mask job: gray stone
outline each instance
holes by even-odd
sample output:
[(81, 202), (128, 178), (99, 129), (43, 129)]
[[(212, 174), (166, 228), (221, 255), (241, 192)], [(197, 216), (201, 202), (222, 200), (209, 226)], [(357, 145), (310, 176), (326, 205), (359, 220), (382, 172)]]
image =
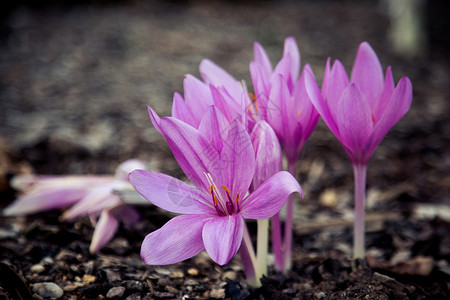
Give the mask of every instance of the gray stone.
[(125, 287), (119, 286), (118, 287), (114, 287), (109, 290), (106, 296), (108, 298), (116, 298), (114, 297), (121, 298), (124, 293), (126, 289)]
[(48, 282), (44, 282), (42, 283), (37, 283), (33, 285), (33, 292), (37, 293), (39, 295), (44, 298), (55, 298), (57, 299), (63, 296), (64, 292), (63, 291), (59, 286), (54, 283)]

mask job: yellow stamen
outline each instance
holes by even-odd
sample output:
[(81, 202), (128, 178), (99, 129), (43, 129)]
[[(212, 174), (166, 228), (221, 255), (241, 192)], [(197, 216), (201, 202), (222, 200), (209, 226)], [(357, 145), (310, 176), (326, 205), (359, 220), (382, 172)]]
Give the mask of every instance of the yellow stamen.
[(300, 118), (301, 116), (301, 111), (299, 110), (297, 110), (297, 113)]
[(214, 202), (214, 206), (217, 206), (218, 201), (216, 196), (214, 194), (213, 196)]
[(226, 191), (230, 196), (231, 194), (231, 193), (227, 187), (223, 185), (222, 186)]
[(236, 198), (235, 203), (237, 203), (239, 199), (239, 194), (238, 192)]
[(250, 91), (249, 95), (253, 102), (255, 107), (255, 110), (258, 111), (258, 107), (257, 100), (256, 96), (252, 93)]
[(371, 114), (372, 118), (372, 121), (375, 122), (375, 118), (373, 114)]

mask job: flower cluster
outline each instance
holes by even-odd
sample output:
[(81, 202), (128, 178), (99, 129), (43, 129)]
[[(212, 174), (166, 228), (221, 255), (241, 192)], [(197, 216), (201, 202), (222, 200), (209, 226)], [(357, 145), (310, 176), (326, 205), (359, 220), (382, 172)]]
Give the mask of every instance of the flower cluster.
[[(272, 218), (272, 249), (275, 259), (275, 267), (281, 271), (288, 271), (291, 265), (291, 249), (295, 193), (303, 196), (301, 187), (295, 178), (297, 165), (303, 146), (321, 117), (341, 143), (354, 166), (355, 192), (354, 259), (364, 259), (364, 213), (366, 170), (371, 156), (385, 135), (408, 111), (412, 100), (412, 85), (407, 77), (401, 78), (396, 86), (389, 66), (384, 74), (376, 53), (366, 41), (360, 44), (350, 77), (337, 59), (331, 67), (330, 58), (326, 63), (322, 88), (318, 86), (311, 67), (307, 63), (301, 72), (300, 55), (295, 39), (290, 37), (285, 40), (283, 55), (274, 68), (261, 44), (254, 43), (254, 59), (250, 62), (249, 69), (253, 87), (250, 92), (246, 86), (210, 60), (205, 59), (199, 64), (201, 79), (187, 74), (184, 80), (184, 95), (174, 93), (171, 116), (161, 118), (152, 108), (148, 107), (149, 116), (154, 126), (165, 139), (174, 156), (190, 183), (159, 173), (145, 170), (142, 163), (134, 160), (126, 162), (119, 167), (116, 176), (54, 176), (16, 177), (16, 186), (25, 193), (2, 212), (7, 216), (20, 215), (73, 205), (61, 215), (63, 220), (71, 220), (82, 215), (89, 215), (94, 222), (99, 217), (90, 248), (91, 252), (96, 252), (110, 240), (117, 229), (119, 220), (130, 226), (139, 218), (137, 212), (125, 203), (113, 190), (124, 189), (131, 183), (135, 190), (154, 205), (178, 215), (159, 229), (147, 235), (142, 243), (141, 256), (145, 264), (158, 265), (172, 264), (193, 257), (204, 249), (216, 263), (223, 265), (229, 262), (239, 250), (249, 284), (258, 286), (260, 277), (266, 273), (268, 245), (269, 218)], [(257, 252), (255, 254), (245, 219), (256, 219), (258, 226)], [(284, 236), (279, 211), (286, 205)], [(287, 162), (287, 171), (283, 171), (283, 154)]]

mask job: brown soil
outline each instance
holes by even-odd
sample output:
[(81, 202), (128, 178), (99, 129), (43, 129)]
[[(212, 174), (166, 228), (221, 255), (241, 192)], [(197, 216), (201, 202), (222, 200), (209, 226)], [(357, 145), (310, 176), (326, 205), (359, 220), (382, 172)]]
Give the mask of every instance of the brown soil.
[[(292, 35), (297, 39), (304, 63), (310, 63), (319, 79), (323, 76), (323, 68), (327, 57), (339, 58), (349, 70), (358, 45), (363, 40), (369, 41), (379, 56), (384, 68), (391, 64), (396, 81), (402, 76), (410, 76), (414, 87), (414, 98), (411, 110), (389, 133), (374, 154), (368, 170), (367, 237), (368, 268), (353, 272), (351, 266), (352, 169), (339, 144), (321, 121), (305, 147), (297, 172), (306, 197), (296, 203), (293, 270), (284, 276), (271, 269), (261, 288), (253, 289), (246, 285), (238, 256), (223, 268), (216, 265), (203, 253), (180, 264), (163, 267), (144, 265), (139, 256), (140, 244), (146, 234), (162, 226), (171, 216), (152, 206), (141, 208), (142, 218), (134, 228), (120, 227), (118, 234), (98, 255), (90, 255), (88, 249), (93, 230), (87, 218), (73, 223), (62, 223), (57, 220), (61, 212), (57, 211), (25, 217), (0, 219), (0, 299), (42, 299), (35, 291), (36, 283), (53, 282), (64, 290), (63, 299), (171, 299), (176, 298), (283, 299), (450, 299), (450, 193), (450, 186), (449, 67), (446, 19), (448, 7), (438, 1), (427, 1), (429, 51), (410, 61), (395, 54), (387, 39), (389, 21), (382, 7), (373, 1), (273, 1), (218, 2), (188, 1), (166, 2), (100, 1), (68, 2), (63, 6), (52, 1), (39, 5), (23, 2), (3, 12), (0, 34), (0, 136), (3, 140), (0, 153), (1, 208), (9, 204), (15, 196), (6, 184), (10, 176), (30, 169), (43, 174), (64, 174), (109, 173), (126, 158), (140, 158), (148, 161), (151, 169), (178, 176), (180, 172), (164, 141), (151, 126), (146, 110), (149, 104), (162, 115), (169, 115), (173, 91), (182, 92), (183, 75), (189, 73), (198, 76), (198, 65), (202, 58), (209, 58), (249, 83), (248, 64), (252, 57), (252, 43), (257, 40), (266, 48), (273, 61), (281, 55), (284, 37)], [(249, 223), (251, 232), (255, 231), (255, 223)]]

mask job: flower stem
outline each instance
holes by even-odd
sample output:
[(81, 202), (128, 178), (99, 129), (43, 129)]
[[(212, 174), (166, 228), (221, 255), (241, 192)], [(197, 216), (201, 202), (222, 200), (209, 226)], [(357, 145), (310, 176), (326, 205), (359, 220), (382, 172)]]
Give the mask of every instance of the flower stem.
[(354, 186), (355, 184), (354, 193), (355, 200), (354, 213), (354, 234), (353, 257), (354, 260), (365, 260), (365, 199), (366, 181), (367, 165), (353, 164), (354, 178)]
[(267, 274), (267, 266), (268, 244), (268, 237), (269, 223), (269, 219), (261, 219), (257, 221), (257, 246), (256, 267), (259, 278)]
[[(284, 273), (290, 270), (292, 266), (292, 250), (293, 228), (293, 219), (294, 205), (295, 195), (290, 195), (287, 202), (286, 217), (285, 221), (284, 240), (284, 260), (283, 269)], [(295, 179), (296, 175), (296, 172), (297, 160), (293, 162), (288, 162), (288, 171)]]
[(274, 256), (274, 258), (275, 262), (274, 262), (276, 270), (282, 272), (284, 269), (283, 249), (282, 240), (282, 232), (281, 225), (280, 214), (279, 212), (273, 216), (272, 219), (272, 249)]
[(244, 226), (243, 240), (239, 251), (243, 265), (245, 274), (246, 274), (247, 282), (250, 286), (256, 288), (261, 286), (260, 277), (257, 270), (255, 253), (253, 247), (251, 239), (248, 231), (247, 226)]

